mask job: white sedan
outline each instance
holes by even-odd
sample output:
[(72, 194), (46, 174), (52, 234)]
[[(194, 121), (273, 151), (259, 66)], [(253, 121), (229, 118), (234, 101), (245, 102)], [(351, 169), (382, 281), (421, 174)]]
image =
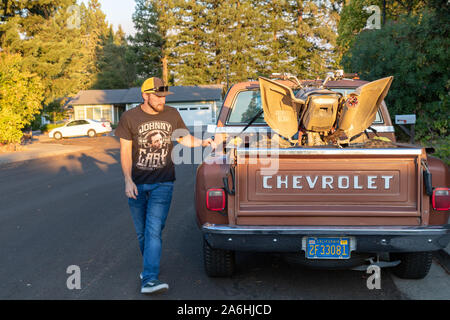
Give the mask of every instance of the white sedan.
[(58, 140), (67, 137), (83, 136), (86, 135), (90, 137), (94, 137), (99, 134), (107, 133), (112, 131), (112, 129), (109, 122), (105, 121), (105, 122), (88, 119), (86, 120), (74, 120), (67, 123), (63, 126), (54, 129), (49, 132), (49, 137)]

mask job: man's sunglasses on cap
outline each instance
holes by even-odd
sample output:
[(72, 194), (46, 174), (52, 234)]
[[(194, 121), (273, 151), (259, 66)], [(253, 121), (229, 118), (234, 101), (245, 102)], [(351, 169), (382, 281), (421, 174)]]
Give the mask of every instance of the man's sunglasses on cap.
[(145, 90), (144, 92), (168, 92), (169, 90), (169, 86), (161, 86), (159, 87)]

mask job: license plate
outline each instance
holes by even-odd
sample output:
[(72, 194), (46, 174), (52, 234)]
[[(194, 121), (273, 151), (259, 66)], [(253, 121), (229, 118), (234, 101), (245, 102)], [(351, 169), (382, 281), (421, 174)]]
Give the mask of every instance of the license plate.
[(309, 259), (350, 259), (350, 243), (351, 239), (347, 237), (306, 237), (306, 257)]

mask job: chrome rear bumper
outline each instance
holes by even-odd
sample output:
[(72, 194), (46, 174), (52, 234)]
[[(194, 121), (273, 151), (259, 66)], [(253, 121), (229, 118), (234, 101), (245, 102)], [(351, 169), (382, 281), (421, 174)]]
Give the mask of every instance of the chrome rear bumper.
[(397, 227), (383, 226), (379, 227), (373, 226), (260, 226), (238, 226), (203, 224), (202, 229), (205, 239), (212, 248), (241, 251), (280, 252), (298, 252), (302, 250), (302, 238), (308, 236), (347, 236), (356, 238), (356, 252), (410, 252), (435, 251), (445, 248), (450, 241), (450, 225), (422, 227), (396, 226)]

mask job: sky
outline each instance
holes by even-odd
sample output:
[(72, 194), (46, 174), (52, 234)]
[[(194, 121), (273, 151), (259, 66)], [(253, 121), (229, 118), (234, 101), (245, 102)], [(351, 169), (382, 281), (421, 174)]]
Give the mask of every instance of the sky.
[[(106, 19), (109, 23), (113, 25), (114, 30), (117, 30), (119, 24), (121, 25), (124, 31), (128, 35), (134, 35), (135, 31), (132, 19), (132, 15), (135, 9), (135, 0), (99, 0), (101, 7), (102, 11), (106, 14)], [(81, 0), (81, 2), (87, 4), (90, 0)]]

